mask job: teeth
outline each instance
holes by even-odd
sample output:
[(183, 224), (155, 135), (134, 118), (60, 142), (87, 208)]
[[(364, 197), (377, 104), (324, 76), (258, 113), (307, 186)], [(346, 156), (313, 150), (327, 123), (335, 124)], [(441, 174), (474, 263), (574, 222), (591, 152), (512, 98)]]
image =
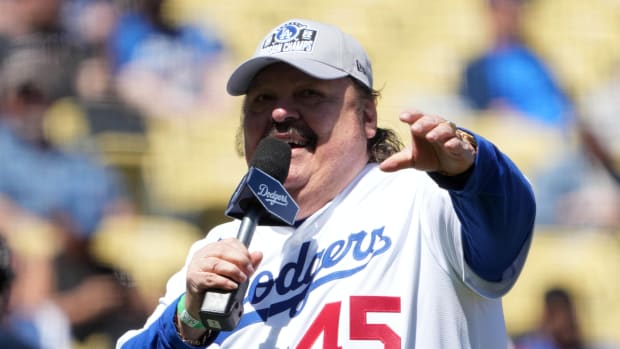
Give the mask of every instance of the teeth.
[(310, 140), (303, 136), (303, 134), (291, 127), (285, 130), (281, 130), (275, 129), (272, 134), (288, 144), (292, 147), (306, 147), (310, 144)]
[(288, 141), (289, 144), (299, 146), (305, 146), (306, 144), (306, 142), (302, 140), (294, 140), (292, 139)]

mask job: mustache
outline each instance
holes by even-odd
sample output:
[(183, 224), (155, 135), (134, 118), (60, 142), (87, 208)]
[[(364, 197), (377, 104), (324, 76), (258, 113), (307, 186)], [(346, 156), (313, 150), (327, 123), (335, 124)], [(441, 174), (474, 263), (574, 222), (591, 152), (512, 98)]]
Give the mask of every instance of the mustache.
[(267, 136), (277, 136), (287, 138), (288, 143), (304, 146), (309, 146), (313, 148), (316, 146), (318, 137), (315, 132), (304, 123), (296, 120), (290, 120), (286, 120), (281, 122), (273, 122), (268, 132)]

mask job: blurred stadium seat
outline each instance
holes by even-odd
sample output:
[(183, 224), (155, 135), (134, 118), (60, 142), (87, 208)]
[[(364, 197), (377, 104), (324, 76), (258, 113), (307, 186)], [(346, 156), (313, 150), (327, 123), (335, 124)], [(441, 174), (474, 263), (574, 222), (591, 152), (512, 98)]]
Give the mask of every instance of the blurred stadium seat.
[(131, 276), (139, 292), (149, 304), (149, 309), (154, 308), (159, 297), (164, 294), (167, 279), (184, 265), (186, 256), (192, 243), (201, 238), (203, 234), (200, 229), (183, 221), (172, 218), (155, 216), (140, 215), (136, 216), (110, 219), (103, 223), (101, 228), (95, 236), (92, 245), (93, 254), (100, 260), (118, 268)]
[(128, 193), (138, 208), (144, 207), (145, 193), (145, 185), (143, 181), (143, 162), (149, 151), (146, 126), (143, 119), (129, 108), (118, 103), (108, 102), (82, 102), (74, 98), (64, 98), (54, 103), (50, 109), (46, 121), (46, 131), (52, 142), (68, 150), (74, 149), (90, 152), (106, 165), (118, 170), (123, 177)]
[(536, 326), (540, 318), (544, 292), (549, 288), (559, 285), (568, 289), (575, 295), (575, 303), (584, 333), (584, 337), (593, 342), (620, 343), (620, 296), (620, 235), (616, 232), (564, 230), (550, 228), (537, 230), (525, 268), (517, 284), (504, 300), (507, 327), (512, 334), (520, 334)]

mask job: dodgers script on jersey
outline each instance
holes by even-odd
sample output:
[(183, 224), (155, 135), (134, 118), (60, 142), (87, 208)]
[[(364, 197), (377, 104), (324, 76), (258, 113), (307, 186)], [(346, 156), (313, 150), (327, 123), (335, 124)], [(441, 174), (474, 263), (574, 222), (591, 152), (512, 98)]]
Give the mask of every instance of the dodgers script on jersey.
[[(238, 328), (232, 332), (221, 332), (210, 348), (276, 348), (280, 349), (341, 348), (433, 349), (476, 348), (507, 348), (507, 339), (500, 297), (513, 285), (522, 266), (524, 256), (517, 258), (511, 273), (507, 273), (501, 282), (490, 283), (476, 276), (464, 262), (460, 230), (461, 226), (448, 191), (441, 189), (426, 173), (413, 170), (384, 173), (374, 164), (369, 164), (347, 188), (330, 203), (307, 219), (298, 227), (258, 227), (248, 250), (264, 252), (264, 259), (251, 279), (244, 307), (244, 314)], [(161, 317), (172, 317), (177, 299), (185, 290), (185, 268), (169, 280), (166, 294), (147, 323), (147, 327)], [(231, 222), (217, 227), (193, 246), (191, 254), (212, 241), (235, 236), (239, 222)], [(520, 254), (528, 253), (526, 245)], [(125, 334), (130, 338), (137, 332)]]

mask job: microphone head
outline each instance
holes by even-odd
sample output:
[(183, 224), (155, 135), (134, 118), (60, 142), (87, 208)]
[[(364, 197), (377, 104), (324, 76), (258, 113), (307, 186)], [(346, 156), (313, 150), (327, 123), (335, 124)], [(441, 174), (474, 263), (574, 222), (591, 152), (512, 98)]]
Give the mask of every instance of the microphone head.
[(285, 142), (272, 137), (266, 137), (260, 141), (250, 162), (250, 166), (261, 170), (273, 177), (281, 183), (284, 183), (287, 177), (291, 160), (291, 150), (289, 145)]

